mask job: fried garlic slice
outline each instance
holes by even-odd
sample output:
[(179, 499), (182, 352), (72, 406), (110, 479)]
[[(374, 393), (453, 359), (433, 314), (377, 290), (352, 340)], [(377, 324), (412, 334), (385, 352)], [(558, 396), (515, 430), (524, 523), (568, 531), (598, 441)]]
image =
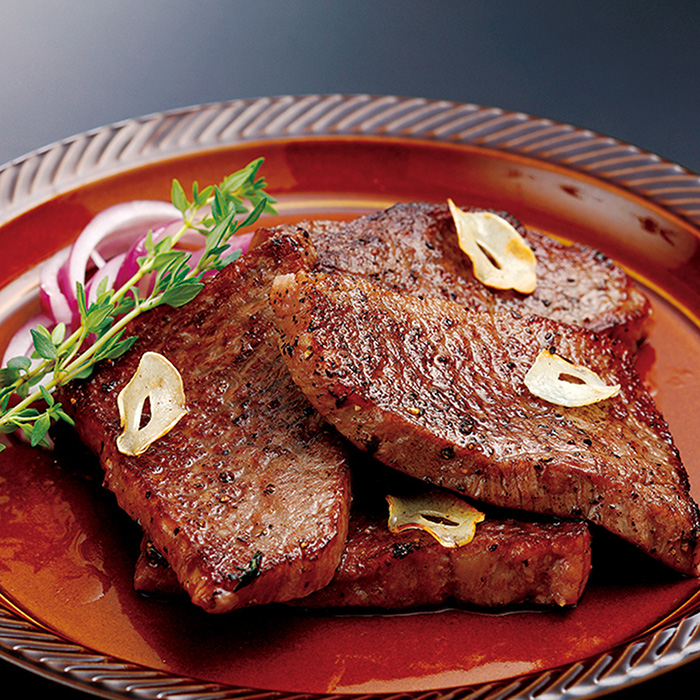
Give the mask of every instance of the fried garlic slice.
[(397, 533), (409, 529), (419, 529), (429, 533), (442, 545), (449, 548), (459, 547), (471, 542), (475, 534), (476, 524), (484, 520), (485, 515), (457, 496), (447, 492), (434, 491), (411, 497), (397, 497), (389, 495), (386, 497), (389, 504), (389, 516), (388, 525), (390, 532)]
[(448, 204), (457, 230), (459, 245), (472, 262), (475, 277), (486, 286), (498, 289), (512, 289), (525, 294), (532, 293), (536, 287), (536, 258), (532, 250), (514, 227), (503, 218), (493, 213), (484, 211), (474, 212), (465, 212), (448, 199)]
[(567, 407), (576, 407), (592, 404), (612, 397), (618, 393), (621, 388), (619, 384), (608, 385), (593, 371), (583, 366), (574, 364), (562, 357), (547, 350), (542, 350), (525, 376), (524, 383), (532, 394), (550, 403)]
[[(117, 449), (124, 454), (134, 456), (141, 454), (147, 450), (151, 444), (169, 432), (187, 412), (185, 394), (181, 375), (171, 362), (161, 354), (146, 351), (141, 358), (135, 373), (119, 394), (117, 399), (121, 425), (123, 432), (117, 439)], [(140, 428), (144, 404), (148, 398), (150, 405), (150, 420)]]

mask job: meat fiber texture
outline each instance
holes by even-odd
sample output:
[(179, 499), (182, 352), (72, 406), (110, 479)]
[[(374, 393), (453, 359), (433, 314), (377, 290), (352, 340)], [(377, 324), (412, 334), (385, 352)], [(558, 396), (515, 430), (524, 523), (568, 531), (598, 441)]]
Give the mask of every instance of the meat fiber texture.
[[(347, 534), (350, 498), (349, 470), (345, 445), (319, 416), (293, 382), (280, 356), (268, 298), (271, 281), (280, 271), (293, 272), (314, 264), (316, 258), (306, 233), (290, 227), (260, 233), (265, 242), (211, 279), (197, 298), (181, 308), (159, 307), (138, 319), (128, 330), (139, 338), (131, 351), (116, 362), (103, 363), (90, 380), (72, 384), (62, 399), (75, 420), (80, 439), (97, 454), (105, 473), (104, 483), (114, 492), (121, 507), (137, 520), (172, 568), (193, 602), (211, 612), (223, 612), (249, 605), (293, 599), (327, 585), (339, 564)], [(114, 442), (121, 431), (116, 397), (132, 375), (144, 350), (161, 353), (172, 362), (182, 375), (189, 412), (173, 429), (136, 458), (119, 453)]]
[[(620, 536), (678, 571), (698, 575), (698, 508), (689, 495), (688, 479), (666, 424), (635, 371), (633, 352), (623, 344), (582, 329), (532, 315), (471, 311), (443, 298), (393, 293), (362, 278), (304, 272), (276, 277), (271, 294), (282, 354), (295, 381), (319, 412), (354, 444), (391, 467), (490, 504), (565, 517), (584, 518)], [(532, 395), (524, 385), (524, 375), (544, 348), (597, 372), (607, 384), (621, 384), (619, 395), (595, 405), (571, 408), (554, 405)]]
[[(401, 610), (448, 604), (495, 608), (523, 604), (541, 606), (566, 606), (576, 604), (583, 593), (591, 570), (591, 534), (583, 521), (517, 519), (506, 513), (491, 513), (477, 526), (474, 540), (460, 547), (450, 548), (441, 545), (431, 534), (415, 529), (394, 533), (389, 530), (386, 495), (403, 496), (415, 495), (426, 490), (418, 481), (385, 468), (374, 460), (355, 460), (353, 466), (354, 498), (347, 541), (339, 566), (329, 585), (305, 597), (290, 602), (293, 606), (320, 609), (345, 608), (371, 608)], [(134, 575), (135, 588), (145, 594), (169, 597), (183, 593), (169, 565), (145, 536)]]
[(341, 563), (330, 585), (294, 603), (311, 608), (356, 607), (390, 609), (405, 609), (446, 604), (455, 604), (492, 608), (523, 604), (564, 606), (576, 604), (583, 593), (591, 567), (590, 533), (584, 522), (566, 521), (537, 523), (519, 519), (490, 518), (479, 524), (474, 538), (470, 543), (456, 548), (444, 547), (428, 533), (415, 529), (397, 533), (388, 531), (385, 518), (372, 518), (361, 516), (351, 518), (348, 541)]
[(525, 227), (508, 213), (499, 213), (519, 231), (537, 257), (537, 287), (533, 294), (525, 295), (509, 290), (494, 290), (485, 286), (474, 277), (470, 260), (460, 248), (454, 222), (446, 204), (416, 202), (397, 204), (385, 210), (347, 222), (329, 221), (306, 221), (300, 224), (310, 232), (319, 256), (319, 270), (362, 277), (393, 290), (424, 294), (435, 294), (457, 302), (470, 309), (494, 312), (505, 309), (524, 315), (535, 314), (558, 321), (584, 327), (623, 340), (632, 347), (645, 336), (651, 309), (649, 301), (623, 269), (597, 250), (577, 243), (567, 245)]
[[(347, 543), (339, 566), (332, 580), (326, 587), (291, 602), (297, 606), (319, 609), (354, 607), (402, 610), (445, 604), (454, 604), (492, 608), (524, 604), (543, 606), (574, 606), (581, 598), (591, 570), (591, 538), (589, 528), (581, 521), (556, 521), (540, 523), (510, 518), (490, 518), (479, 525), (474, 539), (466, 545), (447, 549), (428, 533), (414, 529), (392, 534), (387, 527), (387, 517), (358, 514), (351, 517)], [(145, 537), (134, 575), (135, 588), (145, 594), (171, 597), (183, 592), (170, 566)]]

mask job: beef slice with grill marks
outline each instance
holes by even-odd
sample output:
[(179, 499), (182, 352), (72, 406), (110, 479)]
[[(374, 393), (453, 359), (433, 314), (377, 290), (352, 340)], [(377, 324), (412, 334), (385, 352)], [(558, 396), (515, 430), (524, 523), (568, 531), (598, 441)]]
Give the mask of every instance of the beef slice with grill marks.
[[(566, 517), (583, 517), (614, 532), (680, 572), (698, 575), (698, 508), (689, 494), (688, 478), (667, 426), (635, 370), (633, 352), (623, 344), (584, 330), (539, 317), (469, 311), (445, 299), (393, 293), (359, 278), (301, 272), (276, 278), (270, 297), (281, 336), (281, 350), (294, 379), (320, 413), (348, 439), (391, 467), (491, 504)], [(533, 396), (524, 385), (524, 376), (543, 348), (596, 371), (607, 384), (621, 384), (619, 395), (588, 407), (564, 408)]]
[(537, 288), (531, 295), (487, 288), (474, 277), (470, 260), (459, 247), (455, 225), (446, 204), (416, 202), (397, 204), (387, 209), (346, 222), (330, 221), (306, 221), (301, 224), (311, 233), (319, 258), (318, 270), (361, 276), (392, 290), (423, 294), (437, 294), (472, 309), (488, 311), (513, 310), (524, 315), (532, 313), (607, 334), (635, 346), (645, 335), (651, 309), (649, 301), (626, 272), (597, 250), (577, 243), (567, 245), (526, 227), (509, 214), (500, 212), (519, 232), (534, 252), (537, 259)]
[[(337, 567), (345, 543), (349, 515), (350, 487), (345, 445), (320, 417), (293, 382), (281, 358), (268, 297), (272, 277), (282, 272), (293, 272), (316, 262), (309, 235), (293, 226), (261, 232), (259, 247), (209, 280), (196, 299), (178, 309), (162, 306), (140, 317), (128, 330), (139, 338), (126, 356), (101, 365), (90, 380), (72, 383), (62, 399), (75, 420), (80, 438), (97, 454), (105, 473), (104, 482), (116, 495), (120, 506), (139, 522), (175, 572), (180, 583), (196, 604), (211, 612), (222, 612), (248, 605), (287, 600), (304, 595), (329, 583)], [(142, 354), (147, 350), (161, 353), (172, 362), (182, 375), (189, 413), (171, 430), (137, 458), (118, 452), (115, 441), (121, 430), (116, 397), (133, 374)]]

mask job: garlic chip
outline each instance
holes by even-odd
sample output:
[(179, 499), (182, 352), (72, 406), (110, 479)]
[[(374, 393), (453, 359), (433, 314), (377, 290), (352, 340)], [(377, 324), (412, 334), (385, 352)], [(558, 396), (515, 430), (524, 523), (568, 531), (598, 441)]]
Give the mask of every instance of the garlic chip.
[(484, 520), (484, 515), (462, 499), (446, 491), (435, 491), (411, 497), (397, 497), (389, 495), (386, 497), (389, 504), (389, 516), (388, 525), (390, 532), (397, 533), (409, 529), (419, 529), (429, 533), (445, 547), (451, 548), (463, 546), (471, 541), (475, 534), (476, 524)]
[(528, 294), (534, 292), (536, 285), (536, 258), (532, 250), (514, 227), (503, 218), (491, 212), (464, 212), (449, 199), (448, 204), (456, 226), (460, 248), (465, 252), (472, 262), (475, 277), (486, 286), (501, 289), (513, 289), (519, 292)]
[(617, 394), (621, 388), (619, 384), (608, 385), (592, 370), (572, 363), (558, 355), (542, 350), (525, 376), (524, 383), (531, 393), (547, 402), (567, 407), (574, 407), (587, 405), (607, 399)]
[[(119, 394), (117, 399), (121, 425), (123, 432), (117, 439), (117, 449), (124, 454), (135, 456), (147, 450), (152, 443), (170, 431), (187, 412), (182, 378), (177, 369), (162, 355), (152, 352), (146, 352), (142, 356), (136, 371), (128, 383)], [(146, 426), (140, 427), (143, 408), (147, 398), (150, 404), (150, 418)]]

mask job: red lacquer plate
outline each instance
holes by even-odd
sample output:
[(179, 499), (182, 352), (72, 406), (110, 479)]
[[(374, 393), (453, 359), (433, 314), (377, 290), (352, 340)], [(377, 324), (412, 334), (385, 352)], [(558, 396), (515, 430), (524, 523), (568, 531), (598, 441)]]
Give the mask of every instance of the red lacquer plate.
[[(134, 594), (131, 581), (139, 534), (78, 456), (56, 456), (13, 444), (0, 455), (0, 657), (104, 697), (205, 699), (327, 696), (469, 698), (591, 698), (656, 675), (700, 656), (700, 582), (670, 572), (616, 542), (598, 538), (593, 577), (578, 607), (550, 612), (520, 609), (498, 614), (448, 608), (407, 614), (321, 614), (274, 607), (212, 617), (185, 603), (147, 600)], [(282, 220), (352, 216), (403, 201), (445, 199), (508, 210), (533, 229), (598, 247), (627, 268), (652, 298), (656, 318), (648, 343), (640, 355), (640, 368), (671, 428), (687, 468), (695, 499), (700, 501), (700, 455), (694, 435), (700, 400), (700, 178), (680, 167), (619, 141), (545, 119), (472, 105), (393, 97), (327, 95), (231, 101), (148, 116), (92, 131), (37, 151), (0, 169), (0, 344), (37, 308), (37, 264), (70, 242), (93, 215), (110, 204), (133, 199), (169, 199), (171, 181), (213, 183), (259, 155)]]

